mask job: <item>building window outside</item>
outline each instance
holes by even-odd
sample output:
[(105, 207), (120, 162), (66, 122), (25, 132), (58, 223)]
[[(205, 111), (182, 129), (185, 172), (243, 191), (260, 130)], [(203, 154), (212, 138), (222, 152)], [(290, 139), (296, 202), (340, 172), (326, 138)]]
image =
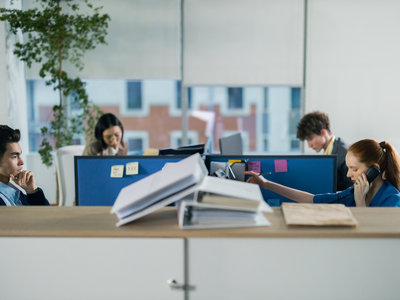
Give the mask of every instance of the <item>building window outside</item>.
[(301, 99), (301, 89), (299, 88), (292, 88), (291, 91), (291, 109), (289, 119), (289, 134), (294, 135), (298, 134), (297, 133), (297, 125), (300, 121), (300, 117)]
[(40, 133), (36, 133), (32, 131), (32, 133), (29, 129), (29, 148), (30, 152), (38, 151), (39, 149), (41, 139), (41, 135)]
[[(278, 153), (282, 151), (299, 151), (299, 143), (294, 141), (298, 123), (300, 119), (301, 89), (289, 87), (243, 87), (235, 88), (206, 86), (188, 88), (188, 99), (190, 108), (198, 110), (213, 110), (216, 114), (215, 124), (213, 130), (214, 140), (218, 140), (226, 131), (237, 132), (248, 132), (249, 138), (243, 143), (247, 153), (256, 152), (265, 152)], [(160, 149), (181, 146), (181, 135), (172, 137), (164, 132), (188, 130), (188, 143), (206, 143), (208, 136), (204, 135), (208, 126), (205, 121), (193, 119), (190, 124), (190, 130), (180, 128), (181, 121), (179, 115), (168, 114), (168, 108), (180, 106), (180, 85), (176, 80), (166, 81), (151, 80), (147, 81), (105, 80), (94, 80), (88, 80), (87, 90), (90, 99), (106, 113), (111, 112), (117, 115), (123, 123), (126, 130), (147, 132), (148, 137), (136, 136), (127, 136), (126, 140), (129, 144), (129, 152), (141, 151), (148, 147)], [(46, 87), (43, 80), (27, 80), (27, 101), (30, 108), (28, 118), (30, 151), (37, 151), (41, 142), (40, 128), (51, 120), (51, 109), (55, 104), (56, 96), (50, 87)], [(140, 116), (140, 122), (133, 116), (128, 115), (117, 108), (144, 109), (145, 105), (150, 106), (149, 115)], [(85, 144), (85, 138), (76, 136), (74, 143)], [(160, 128), (154, 126), (154, 120), (158, 120), (162, 115), (162, 122)], [(289, 105), (289, 117), (282, 121), (278, 116), (287, 113)], [(228, 90), (230, 95), (229, 108), (225, 107)], [(246, 95), (248, 110), (244, 110), (244, 93)], [(281, 146), (279, 140), (285, 140), (287, 147)], [(279, 129), (290, 127), (286, 132), (279, 133)], [(218, 151), (218, 143), (215, 143), (213, 151)], [(77, 114), (78, 110), (72, 109), (71, 114)], [(283, 93), (279, 92), (282, 88), (287, 91)], [(129, 138), (139, 139), (130, 141)], [(189, 135), (191, 131), (195, 136)], [(128, 89), (128, 98), (126, 93)]]
[(228, 88), (228, 108), (231, 109), (242, 109), (243, 107), (243, 88)]
[[(177, 143), (178, 147), (181, 147), (182, 145), (182, 139), (181, 138), (177, 138)], [(194, 144), (193, 143), (193, 142), (191, 138), (188, 138), (188, 145)]]
[(291, 151), (295, 152), (299, 151), (300, 145), (300, 141), (297, 139), (293, 140), (291, 140)]
[(142, 89), (141, 82), (135, 81), (128, 81), (127, 84), (127, 92), (128, 102), (127, 100), (128, 109), (132, 109), (134, 110), (138, 109), (142, 109)]
[(77, 92), (76, 91), (72, 91), (70, 94), (70, 99), (71, 107), (71, 111), (75, 111), (80, 109), (80, 106), (78, 102), (75, 102), (75, 97), (77, 96)]
[(143, 151), (143, 139), (139, 138), (131, 138), (129, 139), (128, 140), (128, 145), (130, 153), (132, 150), (133, 152), (138, 151)]
[(301, 88), (291, 88), (291, 105), (292, 109), (299, 109), (300, 111), (301, 105)]
[(268, 113), (265, 113), (261, 116), (263, 116), (263, 134), (268, 134), (269, 132), (269, 117)]
[(34, 99), (34, 80), (26, 80), (27, 101), (28, 120), (29, 122), (33, 122), (35, 120)]
[[(263, 127), (262, 133), (264, 134), (268, 134), (269, 132), (269, 122), (268, 103), (268, 88), (265, 88), (264, 91), (264, 111), (262, 115), (263, 120), (262, 121)], [(264, 151), (267, 151), (266, 148), (264, 147)]]
[(268, 92), (268, 88), (265, 88), (264, 91), (264, 109), (267, 110), (268, 110), (269, 99)]
[[(177, 100), (176, 104), (178, 109), (181, 109), (182, 107), (182, 103), (181, 86), (181, 81), (177, 81), (176, 88), (177, 86)], [(189, 88), (187, 88), (187, 95), (188, 105), (188, 109), (191, 109), (192, 107), (192, 90), (189, 86)]]
[(268, 139), (264, 139), (264, 152), (268, 152)]

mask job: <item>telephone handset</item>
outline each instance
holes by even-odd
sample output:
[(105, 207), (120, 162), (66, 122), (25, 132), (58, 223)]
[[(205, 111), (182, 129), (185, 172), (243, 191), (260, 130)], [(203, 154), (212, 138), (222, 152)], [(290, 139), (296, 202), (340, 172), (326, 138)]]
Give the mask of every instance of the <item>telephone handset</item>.
[[(380, 174), (380, 170), (376, 167), (375, 166), (371, 166), (365, 174), (366, 174), (367, 179), (368, 183), (370, 183)], [(354, 191), (354, 186), (352, 186), (350, 190), (350, 191), (353, 195)]]

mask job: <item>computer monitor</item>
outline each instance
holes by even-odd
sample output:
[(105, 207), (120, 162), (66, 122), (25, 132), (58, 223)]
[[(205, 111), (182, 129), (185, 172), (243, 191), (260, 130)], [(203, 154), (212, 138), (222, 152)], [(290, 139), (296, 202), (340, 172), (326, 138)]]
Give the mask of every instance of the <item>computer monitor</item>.
[(219, 140), (221, 155), (242, 155), (243, 153), (243, 148), (241, 134), (237, 133), (230, 136), (221, 138)]
[(169, 155), (191, 155), (196, 153), (203, 154), (205, 145), (202, 143), (200, 144), (194, 144), (185, 146), (181, 146), (176, 148), (167, 148), (161, 149), (159, 150), (159, 154), (160, 156)]

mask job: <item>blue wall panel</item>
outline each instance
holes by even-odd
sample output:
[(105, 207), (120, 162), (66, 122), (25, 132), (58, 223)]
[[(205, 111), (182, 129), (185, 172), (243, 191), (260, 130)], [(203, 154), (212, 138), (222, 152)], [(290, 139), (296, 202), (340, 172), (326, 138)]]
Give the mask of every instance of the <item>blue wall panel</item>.
[[(75, 156), (75, 185), (76, 205), (85, 206), (112, 206), (114, 203), (121, 189), (160, 170), (168, 162), (178, 162), (188, 156)], [(139, 162), (139, 175), (126, 175), (126, 163)], [(124, 165), (124, 174), (122, 178), (111, 178), (111, 168), (115, 165)]]
[[(222, 162), (226, 162), (230, 160), (260, 161), (261, 165), (261, 173), (272, 172), (264, 177), (268, 180), (290, 187), (314, 194), (332, 192), (336, 192), (336, 155), (306, 155), (286, 156), (282, 155), (278, 156), (235, 156), (213, 155), (206, 156), (206, 165), (209, 171), (211, 161)], [(271, 191), (261, 188), (264, 199), (272, 206), (278, 206), (283, 202), (295, 202)], [(287, 172), (275, 172), (275, 160), (287, 160)]]

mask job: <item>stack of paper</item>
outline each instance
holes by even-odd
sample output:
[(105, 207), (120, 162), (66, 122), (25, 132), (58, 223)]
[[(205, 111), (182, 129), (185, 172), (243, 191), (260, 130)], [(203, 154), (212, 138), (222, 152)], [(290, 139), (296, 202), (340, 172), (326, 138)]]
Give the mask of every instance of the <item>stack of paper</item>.
[(354, 217), (350, 209), (342, 204), (311, 204), (289, 203), (282, 203), (282, 209), (286, 224), (289, 225), (302, 225), (325, 226), (330, 226), (334, 225), (343, 226), (357, 226), (358, 222)]
[(257, 210), (260, 204), (260, 202), (252, 200), (240, 198), (223, 196), (222, 195), (208, 194), (200, 195), (199, 196), (198, 202), (209, 204), (219, 205), (232, 207), (239, 208), (246, 208), (248, 209)]
[(234, 181), (207, 176), (208, 172), (199, 154), (197, 153), (179, 162), (166, 164), (162, 170), (153, 174), (126, 187), (121, 190), (110, 212), (115, 213), (119, 219), (118, 226), (128, 223), (179, 200), (178, 209), (178, 221), (181, 228), (204, 228), (250, 226), (264, 226), (271, 225), (262, 212), (272, 212), (271, 208), (264, 201), (259, 186), (242, 182)]
[(115, 213), (120, 220), (116, 225), (119, 226), (128, 223), (176, 201), (181, 199), (188, 194), (195, 192), (195, 186), (200, 184), (208, 172), (199, 154), (195, 154), (177, 163), (169, 164), (162, 170), (155, 173), (124, 188), (120, 192), (110, 212)]
[(260, 189), (257, 185), (252, 185), (247, 183), (222, 179), (214, 177), (205, 177), (202, 183), (197, 189), (193, 196), (193, 200), (181, 200), (178, 206), (178, 217), (180, 227), (184, 229), (207, 228), (234, 227), (261, 226), (267, 226), (271, 224), (265, 217), (263, 212), (272, 212), (272, 209), (264, 201)]

